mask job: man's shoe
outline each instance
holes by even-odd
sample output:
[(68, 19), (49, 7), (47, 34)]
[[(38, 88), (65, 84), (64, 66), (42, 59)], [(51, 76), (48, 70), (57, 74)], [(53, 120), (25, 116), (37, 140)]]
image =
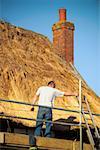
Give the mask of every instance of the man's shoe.
[(28, 149), (30, 150), (37, 150), (37, 147), (35, 146), (33, 146)]

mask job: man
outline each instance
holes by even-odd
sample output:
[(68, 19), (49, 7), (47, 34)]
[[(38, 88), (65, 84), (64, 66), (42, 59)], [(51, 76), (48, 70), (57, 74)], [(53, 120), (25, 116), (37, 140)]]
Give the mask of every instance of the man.
[[(54, 81), (50, 81), (47, 85), (48, 86), (43, 86), (38, 89), (35, 95), (33, 101), (33, 103), (34, 105), (37, 100), (39, 96), (39, 101), (38, 103), (39, 107), (37, 117), (36, 128), (34, 134), (34, 136), (41, 136), (41, 130), (43, 125), (43, 121), (38, 121), (40, 118), (40, 120), (44, 119), (48, 121), (52, 121), (52, 109), (55, 97), (57, 97), (62, 96), (60, 97), (67, 96), (77, 96), (77, 94), (75, 93), (63, 92), (55, 88), (55, 83)], [(44, 135), (46, 137), (51, 137), (51, 131), (52, 123), (50, 122), (45, 122), (46, 126), (45, 132)]]

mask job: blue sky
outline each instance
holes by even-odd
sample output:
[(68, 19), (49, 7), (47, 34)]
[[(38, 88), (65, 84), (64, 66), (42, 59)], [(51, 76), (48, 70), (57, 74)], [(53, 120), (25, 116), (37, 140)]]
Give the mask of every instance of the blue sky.
[(58, 13), (58, 9), (62, 7), (66, 8), (67, 10), (67, 20), (73, 22), (75, 26), (74, 47), (75, 52), (74, 56), (75, 60), (75, 66), (91, 88), (99, 95), (100, 95), (100, 46), (100, 36), (99, 38), (100, 32), (100, 0), (0, 0), (0, 18), (2, 18), (7, 21), (17, 26), (19, 26), (48, 36), (51, 41), (52, 41), (52, 25), (59, 20)]

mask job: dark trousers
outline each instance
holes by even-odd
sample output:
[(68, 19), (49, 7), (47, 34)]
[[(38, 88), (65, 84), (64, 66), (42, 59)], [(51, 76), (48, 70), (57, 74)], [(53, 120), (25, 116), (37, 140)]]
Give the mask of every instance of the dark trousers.
[[(37, 119), (42, 119), (40, 120), (44, 119), (48, 121), (52, 121), (52, 109), (50, 108), (39, 106), (37, 117)], [(37, 121), (36, 124), (36, 128), (34, 134), (34, 136), (41, 136), (41, 132), (43, 124), (43, 121)], [(52, 123), (46, 122), (45, 121), (46, 127), (44, 135), (46, 137), (51, 137), (51, 131)]]

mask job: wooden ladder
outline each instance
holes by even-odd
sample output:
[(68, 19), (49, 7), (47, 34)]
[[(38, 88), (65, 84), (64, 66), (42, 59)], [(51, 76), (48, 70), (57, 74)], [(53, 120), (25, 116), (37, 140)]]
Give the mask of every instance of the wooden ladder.
[[(91, 111), (87, 98), (86, 99), (85, 95), (82, 101), (82, 113), (86, 126), (87, 130), (86, 130), (88, 138), (89, 138), (89, 141), (91, 145), (93, 150), (96, 150), (100, 148), (95, 148), (98, 146), (96, 145), (100, 146), (100, 135), (97, 128), (95, 123), (94, 118)], [(92, 134), (91, 129), (88, 122), (89, 122), (89, 119), (92, 123), (93, 127), (95, 131), (94, 130), (95, 136), (95, 140), (93, 134), (93, 132)], [(87, 116), (88, 114), (88, 118)], [(98, 143), (97, 142), (98, 140)]]

